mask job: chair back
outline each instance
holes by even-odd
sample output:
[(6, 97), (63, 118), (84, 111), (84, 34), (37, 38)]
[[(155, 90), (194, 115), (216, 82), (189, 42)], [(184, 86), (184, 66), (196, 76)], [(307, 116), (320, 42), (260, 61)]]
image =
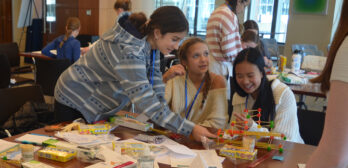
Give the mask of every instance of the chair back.
[(32, 86), (30, 86), (20, 87), (10, 88), (0, 89), (0, 107), (1, 111), (0, 116), (0, 125), (3, 125), (9, 118), (9, 117), (20, 109), (26, 101), (45, 102), (42, 91), (40, 86), (36, 85)]
[(264, 45), (264, 48), (267, 49), (268, 52), (270, 56), (271, 60), (278, 60), (279, 56), (279, 49), (277, 41), (274, 39), (268, 39), (262, 38), (260, 39)]
[(35, 81), (36, 84), (41, 86), (44, 94), (46, 95), (53, 96), (54, 94), (54, 88), (59, 77), (61, 73), (65, 70), (71, 65), (70, 60), (66, 59), (55, 59), (49, 60), (37, 58), (38, 59), (35, 59), (36, 70)]
[(8, 88), (10, 84), (11, 73), (10, 66), (7, 56), (3, 54), (0, 54), (0, 88)]
[(20, 64), (19, 49), (17, 43), (4, 43), (0, 44), (0, 54), (3, 54), (7, 56), (11, 67), (17, 66), (21, 65)]

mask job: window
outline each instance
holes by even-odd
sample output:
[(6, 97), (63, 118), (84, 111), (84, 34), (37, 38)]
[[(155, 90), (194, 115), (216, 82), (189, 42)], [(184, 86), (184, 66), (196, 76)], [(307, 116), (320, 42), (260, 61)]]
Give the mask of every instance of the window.
[(289, 6), (290, 0), (253, 0), (252, 2), (251, 0), (251, 5), (249, 6), (248, 19), (254, 20), (258, 23), (260, 32), (260, 35), (264, 38), (272, 38), (276, 39), (278, 43), (285, 43), (286, 39), (287, 27), (289, 15)]
[(46, 3), (47, 7), (46, 18), (47, 22), (55, 22), (56, 20), (56, 1), (54, 0), (47, 0)]
[[(207, 23), (211, 13), (213, 12), (215, 5), (215, 0), (156, 0), (156, 8), (160, 7), (161, 6), (169, 6), (169, 5), (178, 7), (182, 10), (186, 17), (189, 23), (189, 34), (193, 35), (204, 36), (206, 35), (206, 29)], [(195, 7), (198, 6), (197, 8)]]

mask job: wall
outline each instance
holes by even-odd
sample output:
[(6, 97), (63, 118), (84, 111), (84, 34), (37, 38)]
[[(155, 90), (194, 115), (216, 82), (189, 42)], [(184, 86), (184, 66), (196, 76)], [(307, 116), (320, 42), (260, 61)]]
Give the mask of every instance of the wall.
[[(284, 55), (288, 57), (288, 60), (292, 60), (290, 58), (292, 54), (291, 49), (292, 44), (304, 43), (307, 44), (313, 44), (317, 45), (319, 50), (323, 51), (326, 56), (327, 52), (327, 47), (330, 41), (332, 26), (335, 4), (336, 0), (329, 0), (328, 6), (328, 10), (327, 15), (321, 15), (299, 14), (293, 14), (293, 1), (290, 1), (289, 18), (286, 43), (284, 51)], [(290, 61), (287, 62), (290, 63)]]
[(99, 36), (100, 36), (112, 27), (115, 23), (117, 16), (117, 15), (113, 7), (116, 0), (100, 0), (99, 3)]
[(144, 12), (146, 15), (148, 19), (152, 13), (156, 8), (155, 9), (156, 5), (156, 0), (132, 0), (132, 11), (135, 12)]

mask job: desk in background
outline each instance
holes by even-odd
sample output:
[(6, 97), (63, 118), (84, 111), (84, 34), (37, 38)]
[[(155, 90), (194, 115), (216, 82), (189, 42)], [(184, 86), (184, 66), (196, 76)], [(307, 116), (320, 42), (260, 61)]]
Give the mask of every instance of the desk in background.
[[(284, 157), (284, 161), (277, 161), (270, 158), (267, 159), (257, 166), (257, 168), (296, 168), (298, 163), (305, 163), (309, 158), (316, 148), (315, 146), (308, 145), (295, 143), (284, 141), (282, 141), (284, 146), (284, 152), (281, 154), (276, 153), (276, 154)], [(38, 157), (35, 153), (35, 159), (39, 161), (56, 167), (73, 168), (78, 168), (83, 167), (91, 165), (87, 163), (83, 163), (76, 159), (76, 158), (72, 160), (65, 163), (59, 162)], [(122, 139), (127, 139), (132, 138), (136, 135), (143, 132), (123, 127), (118, 127), (112, 132), (118, 137)], [(177, 142), (186, 146), (192, 149), (204, 149), (201, 143), (196, 142), (191, 140), (187, 138), (183, 138)], [(227, 158), (223, 161), (223, 167), (228, 168), (235, 167), (242, 168), (246, 168), (252, 162), (244, 161), (236, 164)], [(39, 128), (41, 129), (34, 130), (27, 133), (33, 133), (44, 134), (53, 136), (53, 133), (45, 132), (43, 128)], [(14, 141), (14, 139), (24, 134), (20, 134), (12, 137), (6, 138), (4, 140)], [(268, 152), (262, 149), (258, 153), (258, 157), (261, 157)], [(163, 164), (158, 164), (162, 168), (168, 168), (171, 166)]]
[(46, 56), (43, 54), (35, 52), (22, 52), (18, 54), (20, 55), (20, 56), (32, 58), (37, 58), (50, 60), (53, 59), (53, 58)]
[(307, 84), (292, 85), (288, 85), (290, 88), (294, 93), (299, 95), (299, 101), (297, 104), (299, 108), (305, 107), (303, 108), (306, 110), (307, 110), (307, 106), (305, 103), (305, 96), (311, 96), (315, 97), (326, 98), (326, 94), (322, 93), (320, 89), (320, 84), (307, 83)]

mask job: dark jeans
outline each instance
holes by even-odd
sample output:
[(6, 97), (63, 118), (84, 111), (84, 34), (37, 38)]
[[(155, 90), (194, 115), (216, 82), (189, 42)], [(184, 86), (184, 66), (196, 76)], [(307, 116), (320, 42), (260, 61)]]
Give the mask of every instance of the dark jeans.
[(56, 115), (56, 121), (59, 122), (72, 121), (78, 118), (82, 118), (84, 119), (83, 115), (78, 111), (70, 107), (60, 103), (59, 102), (55, 100), (54, 110)]

